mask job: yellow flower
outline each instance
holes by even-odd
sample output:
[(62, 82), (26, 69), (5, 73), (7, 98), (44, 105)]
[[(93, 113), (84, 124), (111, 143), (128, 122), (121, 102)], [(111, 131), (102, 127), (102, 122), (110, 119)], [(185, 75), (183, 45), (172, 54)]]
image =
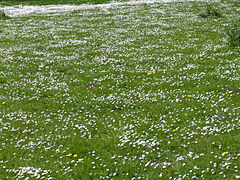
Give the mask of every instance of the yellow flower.
[(223, 152), (222, 154), (223, 156), (226, 155), (226, 152)]
[(70, 156), (68, 157), (72, 156), (72, 153), (70, 153), (66, 156)]
[(73, 157), (76, 158), (77, 156), (77, 154), (74, 154)]
[(172, 131), (172, 132), (176, 132), (176, 129), (175, 129), (173, 130)]
[(126, 94), (124, 93), (121, 95), (126, 96)]
[(163, 132), (167, 130), (166, 129), (162, 129)]
[(191, 95), (187, 96), (191, 98), (193, 96)]
[(184, 116), (188, 116), (188, 113), (184, 113)]
[(158, 78), (155, 79), (158, 80)]
[(228, 91), (229, 94), (233, 93), (231, 92), (233, 91)]
[(148, 72), (148, 75), (151, 75), (151, 72)]
[(166, 87), (165, 91), (169, 90), (167, 89)]
[(67, 152), (65, 151), (67, 150), (63, 150), (63, 153)]
[(155, 74), (155, 71), (152, 71), (153, 74)]
[(112, 96), (114, 94), (109, 94), (109, 96)]
[(2, 102), (2, 104), (5, 104), (7, 102)]

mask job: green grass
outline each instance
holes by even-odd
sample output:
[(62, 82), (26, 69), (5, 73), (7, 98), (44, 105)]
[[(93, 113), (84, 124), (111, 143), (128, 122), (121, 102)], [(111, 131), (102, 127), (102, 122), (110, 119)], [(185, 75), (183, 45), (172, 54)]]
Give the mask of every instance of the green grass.
[(233, 46), (239, 46), (240, 44), (240, 25), (239, 21), (240, 23), (239, 19), (237, 22), (233, 22), (231, 26), (228, 28), (227, 33), (228, 40), (230, 45)]
[(1, 11), (0, 9), (0, 19), (4, 20), (5, 19), (9, 19), (9, 18), (2, 9)]
[(222, 17), (222, 15), (219, 11), (219, 10), (215, 8), (211, 5), (208, 5), (203, 12), (199, 14), (200, 17), (205, 18), (218, 18)]
[[(231, 48), (226, 40), (225, 29), (231, 26), (239, 12), (239, 5), (233, 1), (214, 2), (214, 6), (225, 15), (221, 18), (201, 18), (197, 15), (208, 4), (204, 2), (182, 2), (124, 5), (102, 8), (83, 9), (70, 12), (37, 14), (25, 16), (14, 16), (9, 19), (0, 19), (0, 170), (0, 179), (37, 179), (109, 179), (233, 179), (239, 176), (240, 146), (239, 110), (240, 106), (239, 78), (240, 74), (240, 48)], [(91, 88), (90, 83), (97, 86)]]
[[(0, 4), (3, 5), (53, 5), (70, 4), (78, 5), (81, 4), (101, 4), (110, 2), (112, 0), (0, 0)], [(121, 1), (127, 1), (125, 0), (118, 0)]]
[(5, 17), (6, 16), (3, 10), (0, 10), (0, 17)]

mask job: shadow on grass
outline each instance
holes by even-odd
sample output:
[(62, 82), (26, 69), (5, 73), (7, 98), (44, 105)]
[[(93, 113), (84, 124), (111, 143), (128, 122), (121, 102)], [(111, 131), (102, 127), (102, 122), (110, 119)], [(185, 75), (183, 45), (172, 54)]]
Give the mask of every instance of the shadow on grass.
[(199, 15), (200, 17), (205, 18), (219, 18), (223, 17), (223, 16), (219, 10), (211, 6), (207, 6), (205, 10), (201, 13)]

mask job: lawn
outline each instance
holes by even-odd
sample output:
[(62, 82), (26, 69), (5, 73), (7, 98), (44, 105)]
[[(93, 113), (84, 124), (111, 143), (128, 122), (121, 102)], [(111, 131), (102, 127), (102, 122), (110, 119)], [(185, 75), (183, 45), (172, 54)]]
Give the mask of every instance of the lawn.
[[(220, 2), (201, 2), (197, 1), (181, 2), (162, 2), (122, 3), (113, 5), (87, 6), (74, 11), (33, 13), (20, 16), (4, 11), (6, 16), (0, 19), (0, 179), (133, 179), (231, 179), (240, 178), (240, 47), (238, 42), (233, 40), (233, 27), (239, 28), (240, 1), (224, 0)], [(7, 10), (5, 1), (0, 6)], [(221, 15), (216, 15), (215, 11)]]

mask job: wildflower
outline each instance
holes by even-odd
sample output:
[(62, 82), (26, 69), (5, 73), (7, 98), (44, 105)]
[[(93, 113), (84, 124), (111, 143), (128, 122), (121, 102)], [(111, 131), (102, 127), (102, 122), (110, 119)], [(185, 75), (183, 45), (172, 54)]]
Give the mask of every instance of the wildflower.
[(148, 75), (151, 75), (151, 72), (148, 72)]
[(229, 94), (233, 93), (231, 92), (233, 91), (228, 91)]
[(188, 113), (184, 113), (184, 116), (188, 116)]
[(158, 80), (158, 78), (155, 79)]
[(67, 152), (65, 151), (67, 150), (63, 150), (63, 153)]
[(155, 71), (152, 71), (152, 74), (155, 74)]
[(166, 129), (162, 129), (163, 132), (167, 130)]
[(126, 96), (126, 94), (124, 93), (121, 95)]
[(114, 94), (109, 94), (109, 96), (112, 96)]
[(77, 156), (77, 154), (74, 154), (73, 157), (76, 158)]
[(236, 180), (237, 179), (240, 179), (240, 175), (235, 175)]
[(226, 152), (223, 152), (222, 154), (223, 156), (226, 155)]
[(191, 95), (187, 96), (191, 98), (193, 96)]
[(176, 132), (176, 129), (173, 129), (172, 132)]
[(6, 102), (2, 102), (2, 104), (6, 104)]
[(70, 156), (68, 157), (72, 156), (72, 153), (70, 153), (66, 156)]
[(164, 90), (167, 91), (169, 89), (165, 88)]

